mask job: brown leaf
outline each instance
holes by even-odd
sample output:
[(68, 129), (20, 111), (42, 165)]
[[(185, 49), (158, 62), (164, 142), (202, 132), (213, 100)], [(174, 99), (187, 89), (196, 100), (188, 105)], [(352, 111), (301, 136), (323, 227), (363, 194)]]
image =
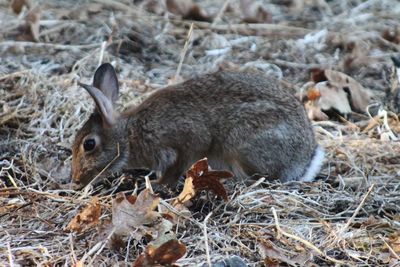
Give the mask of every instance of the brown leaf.
[(154, 210), (157, 206), (161, 198), (149, 192), (149, 189), (145, 189), (138, 195), (136, 199), (131, 197), (127, 197), (122, 193), (118, 193), (112, 204), (112, 222), (115, 228), (116, 235), (130, 235), (133, 231), (137, 233), (139, 240), (146, 229), (143, 227), (151, 227), (159, 222), (161, 217), (159, 213)]
[(310, 70), (310, 75), (311, 81), (313, 81), (315, 83), (326, 81), (328, 80), (328, 79), (325, 74), (325, 70), (316, 68), (314, 68)]
[(168, 11), (176, 15), (182, 16), (183, 19), (186, 19), (200, 21), (210, 21), (213, 19), (207, 13), (191, 0), (166, 0), (166, 6)]
[(204, 190), (211, 191), (218, 196), (222, 197), (227, 202), (227, 194), (225, 189), (219, 180), (225, 178), (229, 178), (233, 177), (233, 173), (226, 171), (215, 171), (209, 170), (208, 165), (207, 159), (205, 158), (198, 161), (194, 164), (192, 166), (187, 172), (186, 176), (187, 178), (192, 177), (193, 181), (192, 180), (194, 190)]
[[(334, 94), (341, 95), (340, 98), (344, 98), (344, 94), (348, 99), (348, 106), (351, 106), (351, 109), (357, 112), (365, 112), (367, 107), (371, 101), (371, 95), (370, 91), (364, 88), (361, 84), (351, 77), (343, 73), (338, 71), (331, 70), (311, 69), (311, 78), (318, 86), (321, 82), (325, 82), (325, 86), (335, 89), (337, 93), (333, 93), (332, 90), (328, 90), (330, 95), (328, 97), (332, 96)], [(331, 103), (332, 107), (336, 108), (335, 104)], [(321, 92), (321, 99), (323, 96), (323, 92)], [(326, 110), (325, 107), (321, 109)]]
[(38, 42), (39, 40), (39, 33), (40, 25), (39, 25), (41, 14), (40, 9), (37, 7), (32, 9), (28, 12), (26, 19), (26, 23), (29, 29), (30, 34), (32, 38), (32, 40)]
[(39, 40), (40, 20), (41, 12), (39, 7), (35, 7), (28, 12), (25, 18), (25, 24), (20, 26), (18, 29), (19, 34), (14, 38), (19, 41), (33, 41), (38, 42)]
[(393, 251), (399, 255), (400, 255), (400, 233), (398, 232), (396, 232), (389, 236), (388, 244), (393, 250)]
[(306, 257), (302, 254), (298, 254), (297, 256), (292, 257), (288, 256), (286, 251), (276, 246), (270, 241), (264, 241), (258, 244), (258, 249), (264, 261), (265, 266), (280, 266), (284, 263), (290, 266), (309, 266), (311, 265), (306, 263), (310, 260), (310, 256)]
[(175, 239), (166, 242), (157, 248), (152, 245), (148, 245), (145, 252), (140, 255), (135, 261), (132, 266), (135, 267), (145, 267), (166, 266), (170, 266), (183, 256), (186, 252), (186, 248), (184, 244)]
[(19, 15), (25, 5), (27, 7), (29, 8), (29, 1), (27, 0), (12, 0), (11, 3), (11, 7), (14, 12), (15, 13)]
[(390, 42), (392, 42), (396, 44), (400, 44), (400, 27), (394, 27), (396, 28), (386, 29), (384, 30), (381, 35), (384, 39)]
[(311, 88), (307, 91), (307, 99), (311, 101), (313, 101), (318, 100), (321, 96), (321, 95), (320, 91), (313, 87)]
[(71, 266), (73, 267), (84, 267), (84, 262), (83, 262), (80, 260), (78, 261)]
[(307, 113), (307, 115), (310, 120), (321, 121), (327, 120), (329, 119), (328, 115), (327, 115), (322, 111), (320, 106), (316, 105), (314, 101), (307, 101), (304, 106)]
[(216, 195), (222, 197), (226, 202), (228, 199), (227, 194), (225, 189), (224, 187), (219, 180), (212, 176), (205, 176), (194, 180), (193, 183), (196, 190), (202, 190), (211, 191)]
[(201, 176), (206, 172), (208, 172), (208, 163), (207, 158), (205, 158), (200, 160), (199, 160), (191, 166), (187, 172), (187, 174), (186, 172), (187, 177), (192, 177), (195, 179), (199, 178)]
[(101, 214), (101, 206), (100, 206), (98, 197), (93, 197), (90, 203), (78, 214), (73, 218), (65, 229), (66, 231), (71, 232), (75, 232), (80, 233), (85, 231), (95, 226), (99, 223), (99, 219)]
[(186, 248), (184, 244), (183, 244), (177, 240), (169, 240), (169, 241), (165, 243), (155, 250), (152, 254), (153, 258), (158, 262), (162, 264), (171, 264), (175, 262), (182, 257), (183, 257), (186, 252)]
[(271, 17), (269, 13), (265, 10), (265, 8), (258, 3), (251, 0), (240, 0), (240, 7), (242, 14), (242, 21), (246, 23), (270, 23), (271, 21)]
[(174, 203), (173, 206), (175, 206), (179, 203), (185, 204), (183, 203), (185, 203), (195, 196), (195, 189), (193, 183), (193, 178), (190, 176), (185, 179), (185, 183), (182, 191), (177, 198)]
[(319, 92), (321, 96), (317, 101), (317, 105), (321, 108), (321, 110), (325, 111), (329, 110), (333, 108), (340, 112), (340, 113), (345, 115), (351, 113), (352, 110), (349, 101), (347, 93), (342, 89), (335, 86), (330, 83), (325, 81), (326, 82), (320, 82), (315, 85), (315, 87)]

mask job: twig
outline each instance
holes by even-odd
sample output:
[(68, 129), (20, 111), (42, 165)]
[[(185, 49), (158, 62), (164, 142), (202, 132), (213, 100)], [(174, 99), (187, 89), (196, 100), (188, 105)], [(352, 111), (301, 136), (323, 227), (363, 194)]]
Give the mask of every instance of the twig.
[(273, 207), (272, 206), (271, 210), (273, 214), (275, 221), (276, 228), (278, 233), (278, 239), (280, 235), (281, 234), (289, 238), (291, 238), (299, 242), (300, 242), (316, 252), (321, 256), (335, 263), (340, 264), (344, 264), (344, 262), (337, 260), (327, 255), (318, 248), (313, 244), (310, 242), (299, 237), (288, 233), (282, 230), (280, 227), (277, 214), (275, 208)]
[(270, 35), (277, 36), (303, 36), (313, 31), (305, 28), (290, 26), (274, 24), (227, 24), (218, 24), (214, 25), (206, 22), (196, 22), (196, 27), (206, 29), (211, 29), (215, 31), (229, 32), (231, 31), (240, 34), (246, 35), (250, 34), (249, 31), (256, 32), (258, 36), (272, 36)]
[(316, 69), (314, 68), (325, 69), (330, 68), (330, 64), (319, 64), (313, 63), (315, 64), (309, 63), (300, 63), (287, 61), (279, 59), (274, 59), (270, 61), (272, 62), (271, 63), (282, 66), (292, 68), (297, 68), (305, 70)]
[(13, 267), (14, 265), (13, 261), (13, 257), (11, 249), (10, 242), (7, 242), (8, 259), (9, 261), (10, 267)]
[(150, 177), (154, 172), (155, 171), (151, 171), (150, 173), (145, 176), (145, 187), (150, 190), (150, 193), (154, 194), (154, 190), (153, 190), (151, 182)]
[(114, 233), (115, 232), (115, 228), (114, 227), (105, 240), (98, 242), (93, 248), (89, 250), (89, 252), (85, 254), (82, 258), (82, 263), (84, 263), (85, 259), (96, 251), (95, 255), (93, 256), (91, 260), (87, 266), (93, 266), (93, 262), (97, 256), (101, 253), (104, 248)]
[(180, 62), (179, 62), (177, 70), (174, 78), (174, 82), (178, 81), (178, 80), (180, 73), (183, 62), (188, 48), (188, 46), (190, 42), (193, 30), (193, 23), (192, 23), (188, 32), (187, 37), (185, 42), (184, 47), (181, 53)]
[(0, 46), (2, 49), (9, 47), (21, 46), (24, 47), (36, 48), (51, 49), (66, 50), (85, 49), (89, 49), (98, 47), (102, 44), (100, 43), (89, 44), (81, 45), (67, 45), (59, 44), (45, 43), (41, 43), (22, 41), (2, 41), (1, 43), (0, 41)]
[(78, 262), (75, 252), (73, 244), (73, 236), (71, 232), (69, 235), (70, 245), (70, 247), (72, 259), (75, 265), (76, 265), (77, 261)]
[(126, 12), (134, 15), (138, 15), (138, 10), (133, 8), (130, 6), (120, 2), (122, 2), (122, 1), (104, 0), (96, 0), (94, 1), (105, 5), (106, 5), (114, 7), (116, 9), (122, 10)]
[(225, 0), (224, 4), (223, 5), (216, 16), (215, 17), (211, 25), (211, 26), (215, 26), (221, 19), (221, 18), (227, 7), (230, 2), (230, 0)]
[(339, 230), (339, 234), (343, 234), (347, 229), (353, 221), (354, 219), (357, 215), (364, 204), (367, 198), (371, 192), (375, 185), (376, 184), (372, 184), (367, 192), (364, 196), (360, 203), (356, 209), (353, 214), (349, 219), (345, 225)]
[(98, 65), (99, 67), (102, 63), (103, 62), (104, 52), (107, 45), (107, 42), (105, 41), (103, 41), (103, 44), (102, 42), (99, 56), (99, 61)]
[(384, 243), (388, 248), (389, 250), (393, 255), (394, 256), (399, 260), (400, 260), (400, 257), (392, 247), (384, 240), (382, 236), (379, 236), (379, 237)]
[(211, 261), (209, 247), (208, 241), (207, 228), (207, 222), (210, 217), (211, 217), (212, 213), (211, 211), (205, 218), (204, 220), (203, 227), (204, 227), (203, 229), (205, 245), (207, 261), (208, 265), (209, 266), (211, 267)]
[(30, 69), (26, 69), (26, 70), (17, 71), (0, 77), (0, 81), (11, 78), (24, 76), (25, 74), (30, 72), (31, 71)]

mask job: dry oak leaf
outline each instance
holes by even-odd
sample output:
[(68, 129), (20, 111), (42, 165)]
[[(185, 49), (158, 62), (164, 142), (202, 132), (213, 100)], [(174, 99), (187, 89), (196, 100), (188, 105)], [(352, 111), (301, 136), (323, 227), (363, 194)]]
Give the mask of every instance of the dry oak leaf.
[(29, 11), (26, 17), (26, 23), (29, 29), (29, 32), (33, 41), (37, 42), (39, 41), (40, 19), (41, 15), (41, 11), (37, 6)]
[(310, 120), (321, 121), (327, 120), (329, 119), (328, 115), (324, 113), (319, 105), (314, 101), (307, 101), (304, 106), (307, 113), (307, 115)]
[(307, 92), (307, 99), (311, 101), (313, 101), (318, 99), (322, 96), (321, 95), (320, 91), (315, 88), (316, 87), (311, 87)]
[[(388, 240), (387, 241), (388, 245), (390, 246), (393, 251), (394, 252), (398, 255), (400, 255), (400, 233), (398, 232), (396, 232), (390, 235)], [(387, 248), (384, 249), (387, 250)], [(386, 246), (385, 244), (384, 246)]]
[(95, 226), (99, 223), (99, 219), (101, 214), (101, 206), (100, 206), (98, 197), (93, 197), (88, 205), (78, 214), (72, 219), (65, 229), (65, 231), (72, 232), (80, 233), (85, 231)]
[(115, 226), (115, 235), (129, 235), (136, 232), (135, 240), (139, 240), (151, 227), (153, 227), (161, 222), (161, 216), (155, 209), (159, 203), (160, 199), (157, 195), (151, 193), (149, 189), (142, 190), (137, 197), (133, 196), (126, 197), (124, 193), (120, 192), (112, 202), (112, 224)]
[(41, 12), (40, 7), (36, 6), (28, 11), (25, 18), (25, 24), (21, 25), (18, 29), (18, 34), (15, 38), (19, 41), (28, 41), (37, 42), (39, 41), (40, 33), (39, 34), (40, 26), (40, 22)]
[[(192, 183), (194, 191), (203, 190), (212, 191), (216, 195), (222, 197), (227, 202), (227, 194), (225, 189), (219, 180), (226, 178), (232, 178), (233, 174), (228, 171), (217, 171), (209, 170), (207, 158), (205, 158), (200, 160), (193, 164), (186, 174), (187, 179), (191, 177), (192, 179)], [(192, 190), (187, 189), (188, 193)], [(184, 191), (186, 191), (184, 187)]]
[(312, 69), (311, 72), (311, 80), (302, 86), (301, 100), (305, 103), (305, 108), (310, 119), (315, 120), (327, 120), (328, 116), (324, 112), (333, 109), (337, 110), (340, 114), (345, 115), (349, 114), (353, 111), (360, 112), (365, 112), (371, 101), (371, 93), (355, 80), (347, 75), (337, 71), (330, 70)]
[(176, 261), (185, 255), (186, 251), (186, 246), (177, 240), (175, 238), (164, 243), (160, 246), (156, 247), (150, 244), (146, 247), (146, 251), (140, 255), (135, 261), (132, 266), (135, 267), (149, 267), (170, 266), (177, 266), (173, 265)]
[(80, 260), (78, 261), (71, 266), (72, 267), (84, 267), (84, 263)]
[(344, 73), (337, 71), (332, 70), (312, 69), (311, 72), (311, 80), (317, 84), (321, 82), (328, 82), (331, 87), (335, 87), (338, 92), (343, 91), (346, 93), (348, 100), (349, 104), (354, 111), (359, 112), (365, 112), (367, 107), (371, 101), (371, 92), (365, 88), (357, 81), (351, 77)]
[(14, 12), (15, 13), (19, 15), (25, 5), (27, 7), (29, 8), (30, 4), (28, 0), (12, 0), (11, 3), (11, 7)]
[(198, 5), (191, 0), (166, 0), (166, 6), (168, 11), (176, 15), (182, 16), (183, 19), (186, 19), (200, 21), (209, 21), (209, 23), (212, 19), (211, 16), (207, 15), (205, 11)]
[(175, 206), (179, 203), (181, 203), (183, 204), (187, 202), (194, 197), (196, 193), (195, 190), (193, 183), (193, 178), (191, 177), (187, 177), (185, 180), (184, 186), (182, 191), (174, 202), (173, 206)]
[(279, 247), (274, 245), (270, 240), (266, 240), (258, 243), (258, 249), (263, 259), (265, 266), (282, 266), (282, 263), (286, 265), (293, 266), (313, 266), (309, 262), (312, 256), (310, 253), (300, 253), (295, 256), (291, 256), (291, 257), (287, 255), (287, 251)]
[(272, 19), (270, 15), (261, 4), (252, 0), (240, 0), (240, 7), (242, 15), (242, 21), (246, 23), (269, 23), (273, 20)]

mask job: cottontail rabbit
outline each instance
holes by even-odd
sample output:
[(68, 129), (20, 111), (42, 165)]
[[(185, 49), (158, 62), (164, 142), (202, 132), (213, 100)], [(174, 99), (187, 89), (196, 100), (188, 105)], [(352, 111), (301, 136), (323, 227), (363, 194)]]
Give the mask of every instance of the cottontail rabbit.
[(293, 95), (280, 87), (279, 81), (271, 77), (265, 77), (261, 72), (248, 72), (220, 71), (189, 80), (180, 84), (170, 86), (156, 91), (139, 105), (120, 114), (113, 109), (119, 93), (117, 76), (112, 65), (105, 63), (96, 70), (93, 85), (80, 84), (89, 92), (96, 104), (96, 109), (75, 137), (72, 160), (72, 178), (77, 184), (85, 185), (98, 176), (108, 175), (126, 169), (146, 167), (157, 171), (159, 182), (173, 187), (187, 168), (196, 161), (207, 156), (212, 169), (227, 169), (233, 171), (236, 176), (244, 178), (257, 173), (270, 179), (311, 181), (319, 171), (324, 155), (323, 151), (316, 143), (313, 132), (303, 106)]

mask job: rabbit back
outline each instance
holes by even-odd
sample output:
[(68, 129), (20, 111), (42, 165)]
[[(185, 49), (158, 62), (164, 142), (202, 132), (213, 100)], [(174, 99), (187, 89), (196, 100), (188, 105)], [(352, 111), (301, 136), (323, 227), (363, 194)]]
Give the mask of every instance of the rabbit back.
[[(152, 155), (144, 161), (152, 162), (152, 168), (160, 169), (167, 184), (174, 180), (197, 160), (203, 157), (208, 157), (212, 168), (227, 168), (233, 171), (237, 177), (245, 177), (256, 173), (266, 175), (271, 179), (292, 180), (301, 180), (315, 159), (321, 161), (321, 156), (319, 152), (309, 120), (300, 102), (289, 92), (282, 88), (279, 81), (258, 72), (240, 72), (220, 71), (196, 78), (180, 84), (167, 87), (156, 92), (137, 107), (127, 111), (122, 116), (129, 120), (132, 149), (142, 155)], [(136, 157), (132, 162), (141, 161)]]

